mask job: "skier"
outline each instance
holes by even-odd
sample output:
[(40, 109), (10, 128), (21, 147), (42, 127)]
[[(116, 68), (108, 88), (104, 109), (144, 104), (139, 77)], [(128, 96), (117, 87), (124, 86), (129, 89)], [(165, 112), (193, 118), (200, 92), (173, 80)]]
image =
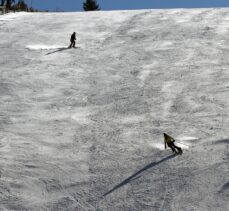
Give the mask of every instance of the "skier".
[(174, 139), (165, 133), (162, 134), (164, 134), (164, 138), (165, 148), (166, 150), (166, 146), (170, 147), (174, 153), (178, 154), (182, 154), (183, 153), (182, 149), (174, 144), (175, 140), (176, 139)]
[(73, 48), (71, 47), (75, 48), (75, 46), (76, 34), (74, 31), (73, 34), (72, 34), (70, 39), (71, 43), (69, 47), (69, 48)]

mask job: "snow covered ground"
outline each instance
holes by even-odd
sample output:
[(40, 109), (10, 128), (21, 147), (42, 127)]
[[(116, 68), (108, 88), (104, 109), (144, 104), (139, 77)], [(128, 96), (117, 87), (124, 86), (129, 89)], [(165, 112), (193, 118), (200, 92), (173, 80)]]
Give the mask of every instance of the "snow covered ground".
[[(229, 9), (175, 9), (173, 10), (151, 10), (79, 13), (19, 13), (0, 16), (0, 206), (0, 210), (56, 210), (139, 211), (224, 211), (229, 209), (229, 170), (228, 166), (229, 156), (228, 146), (229, 140)], [(184, 155), (174, 157), (170, 151), (163, 148), (163, 132), (170, 134), (184, 150)], [(70, 35), (75, 30), (77, 35), (77, 49), (68, 49)]]

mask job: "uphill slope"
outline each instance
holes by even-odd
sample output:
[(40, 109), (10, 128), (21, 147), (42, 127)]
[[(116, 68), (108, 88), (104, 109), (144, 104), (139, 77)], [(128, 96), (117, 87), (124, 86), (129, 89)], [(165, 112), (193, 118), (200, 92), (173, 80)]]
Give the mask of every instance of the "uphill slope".
[[(0, 210), (115, 210), (191, 211), (223, 211), (228, 210), (228, 193), (229, 93), (229, 38), (228, 34), (229, 24), (229, 9), (178, 9), (174, 10), (153, 10), (77, 13), (23, 13), (6, 15), (0, 17), (0, 187)], [(170, 151), (163, 149), (163, 131), (175, 137), (184, 151), (183, 156), (173, 156)], [(78, 49), (68, 49), (70, 34), (76, 30)]]

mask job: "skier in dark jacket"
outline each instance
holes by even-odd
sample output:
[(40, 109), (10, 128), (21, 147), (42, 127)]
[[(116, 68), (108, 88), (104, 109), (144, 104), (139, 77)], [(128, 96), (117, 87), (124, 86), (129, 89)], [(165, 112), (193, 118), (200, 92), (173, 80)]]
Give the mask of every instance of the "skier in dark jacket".
[(70, 48), (74, 47), (75, 49), (75, 46), (76, 34), (74, 31), (73, 34), (72, 34), (70, 39), (71, 43), (69, 47)]
[(166, 146), (170, 147), (174, 153), (181, 154), (183, 153), (182, 149), (174, 144), (175, 140), (176, 139), (174, 139), (168, 135), (164, 133), (164, 137), (165, 147), (166, 150)]

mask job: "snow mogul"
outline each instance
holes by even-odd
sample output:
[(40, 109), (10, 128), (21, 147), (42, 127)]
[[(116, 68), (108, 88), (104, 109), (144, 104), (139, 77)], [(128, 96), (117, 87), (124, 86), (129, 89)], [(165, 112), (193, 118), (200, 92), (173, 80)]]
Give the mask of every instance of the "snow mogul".
[(70, 40), (71, 44), (70, 44), (69, 48), (73, 48), (71, 47), (75, 48), (76, 32), (72, 32), (74, 33), (72, 34)]
[(182, 149), (174, 144), (175, 140), (175, 139), (165, 133), (162, 134), (164, 134), (164, 138), (165, 148), (165, 150), (167, 146), (172, 149), (172, 151), (176, 154), (181, 154), (183, 153)]

